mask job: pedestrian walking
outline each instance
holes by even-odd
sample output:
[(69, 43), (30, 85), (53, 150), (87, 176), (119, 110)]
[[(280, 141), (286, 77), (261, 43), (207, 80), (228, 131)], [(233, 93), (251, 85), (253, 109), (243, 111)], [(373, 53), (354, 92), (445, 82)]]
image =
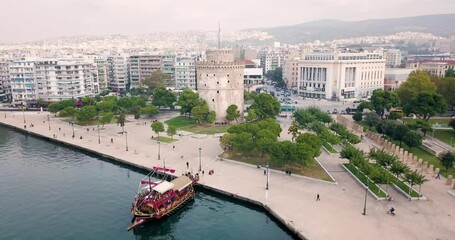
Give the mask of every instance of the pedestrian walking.
[(318, 193), (317, 196), (316, 201), (320, 201), (320, 195)]
[(175, 144), (173, 147), (173, 151), (175, 148)]
[(441, 179), (439, 171), (436, 176), (436, 179)]
[[(189, 162), (186, 162), (187, 170), (189, 167)], [(182, 157), (183, 157), (183, 156), (182, 155)]]
[(266, 170), (264, 170), (264, 175), (266, 175)]
[(113, 138), (111, 138), (111, 143), (113, 143)]

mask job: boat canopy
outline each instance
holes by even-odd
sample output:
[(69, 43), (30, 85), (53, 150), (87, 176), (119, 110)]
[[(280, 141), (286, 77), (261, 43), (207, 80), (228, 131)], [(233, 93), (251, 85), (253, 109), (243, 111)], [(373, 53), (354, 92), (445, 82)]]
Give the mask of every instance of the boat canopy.
[(154, 190), (162, 194), (163, 194), (174, 187), (174, 184), (166, 181), (164, 181), (162, 182), (157, 185), (151, 188)]
[(174, 185), (173, 189), (176, 190), (180, 191), (182, 190), (188, 186), (192, 183), (192, 181), (189, 177), (185, 176), (181, 176), (170, 182)]

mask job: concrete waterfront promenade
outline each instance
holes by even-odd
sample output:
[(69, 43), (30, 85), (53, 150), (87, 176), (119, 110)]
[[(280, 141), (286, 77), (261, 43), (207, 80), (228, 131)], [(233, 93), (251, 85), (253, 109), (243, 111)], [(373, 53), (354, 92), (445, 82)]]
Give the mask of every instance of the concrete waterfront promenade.
[[(6, 119), (4, 113), (0, 111), (0, 122), (10, 126), (96, 152), (132, 165), (149, 168), (153, 166), (162, 166), (165, 158), (167, 167), (175, 168), (179, 175), (185, 171), (197, 172), (199, 167), (199, 147), (201, 147), (202, 168), (206, 171), (200, 182), (204, 186), (249, 200), (263, 205), (300, 236), (309, 239), (455, 239), (455, 198), (446, 193), (450, 188), (437, 179), (427, 176), (430, 181), (424, 184), (422, 190), (428, 201), (409, 201), (394, 190), (388, 189), (394, 200), (378, 202), (368, 195), (367, 204), (367, 216), (362, 215), (365, 191), (340, 167), (340, 163), (345, 162), (336, 155), (322, 154), (318, 159), (336, 180), (338, 184), (329, 183), (295, 176), (290, 176), (278, 171), (271, 171), (269, 190), (265, 190), (266, 178), (263, 173), (263, 169), (258, 169), (254, 166), (218, 159), (217, 156), (222, 150), (219, 144), (219, 139), (211, 135), (200, 135), (179, 131), (183, 136), (176, 136), (177, 143), (160, 143), (160, 161), (158, 161), (158, 143), (150, 137), (156, 136), (150, 128), (150, 119), (141, 119), (137, 122), (131, 118), (124, 128), (128, 133), (128, 151), (126, 151), (126, 136), (119, 133), (122, 128), (114, 124), (107, 125), (100, 132), (101, 144), (98, 143), (98, 132), (96, 127), (75, 126), (75, 139), (72, 138), (72, 126), (51, 114), (50, 129), (47, 119), (48, 113), (25, 112), (26, 123), (24, 125), (22, 112), (6, 112)], [(159, 115), (159, 121), (175, 117), (174, 113)], [(386, 211), (392, 206), (396, 209), (397, 216), (386, 215)], [(371, 147), (370, 141), (365, 141), (360, 144), (362, 149)], [(316, 201), (316, 194), (320, 194), (321, 201)], [(215, 170), (213, 175), (208, 174), (208, 170)], [(187, 160), (190, 168), (186, 167)], [(288, 130), (283, 128), (283, 133)]]

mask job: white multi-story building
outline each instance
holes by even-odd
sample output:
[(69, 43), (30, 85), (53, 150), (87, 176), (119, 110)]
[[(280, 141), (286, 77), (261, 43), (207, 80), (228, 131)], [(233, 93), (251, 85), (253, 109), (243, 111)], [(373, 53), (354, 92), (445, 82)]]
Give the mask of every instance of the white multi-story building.
[(260, 52), (261, 66), (265, 72), (263, 73), (267, 73), (269, 71), (274, 70), (279, 67), (281, 67), (284, 62), (284, 54), (280, 51), (262, 51)]
[(253, 85), (256, 85), (263, 84), (263, 69), (259, 67), (258, 67), (256, 63), (250, 60), (243, 60), (238, 62), (244, 65), (244, 85), (249, 87)]
[(406, 68), (414, 70), (422, 70), (427, 72), (432, 75), (435, 75), (440, 77), (444, 77), (447, 70), (450, 69), (455, 69), (455, 60), (424, 60), (420, 61), (413, 61), (409, 62), (406, 64)]
[(119, 91), (126, 90), (129, 83), (128, 72), (128, 57), (125, 55), (121, 54), (117, 54), (117, 55), (107, 57), (108, 68), (109, 70), (108, 76), (109, 80), (109, 88), (114, 91)]
[(98, 56), (93, 59), (93, 60), (97, 70), (98, 83), (99, 87), (99, 91), (101, 92), (108, 89), (109, 77), (109, 66), (106, 58)]
[(297, 70), (298, 84), (298, 94), (304, 97), (315, 98), (319, 98), (339, 101), (344, 99), (359, 98), (370, 96), (373, 90), (384, 87), (384, 83), (385, 61), (382, 50), (372, 51), (332, 50), (304, 52), (298, 62)]
[(11, 88), (10, 84), (9, 67), (9, 61), (5, 60), (0, 60), (0, 102), (3, 101), (11, 101)]
[(14, 104), (26, 104), (37, 101), (36, 85), (35, 78), (34, 61), (32, 60), (22, 59), (12, 61), (9, 65), (9, 72), (10, 82), (11, 86), (12, 100)]
[(160, 71), (164, 74), (166, 74), (166, 87), (170, 87), (174, 88), (176, 87), (175, 82), (175, 70), (174, 66), (175, 62), (175, 55), (167, 53), (168, 54), (163, 54), (161, 57), (161, 62)]
[(384, 55), (386, 62), (386, 67), (392, 68), (397, 67), (401, 65), (402, 58), (402, 54), (400, 50), (398, 49), (388, 49), (384, 50)]
[(78, 59), (42, 59), (35, 62), (35, 77), (37, 97), (44, 100), (44, 102), (54, 102), (62, 100), (82, 98), (86, 96), (93, 96), (99, 92), (99, 90), (96, 67), (92, 63)]
[(189, 88), (195, 90), (196, 88), (196, 69), (195, 65), (196, 57), (195, 55), (183, 55), (179, 56), (179, 55), (175, 57), (174, 68), (175, 85), (176, 89), (182, 89)]
[(129, 66), (130, 88), (136, 88), (142, 86), (142, 82), (146, 79), (151, 77), (154, 72), (161, 70), (161, 61), (162, 55), (157, 55), (145, 54), (143, 55), (134, 55), (129, 57)]

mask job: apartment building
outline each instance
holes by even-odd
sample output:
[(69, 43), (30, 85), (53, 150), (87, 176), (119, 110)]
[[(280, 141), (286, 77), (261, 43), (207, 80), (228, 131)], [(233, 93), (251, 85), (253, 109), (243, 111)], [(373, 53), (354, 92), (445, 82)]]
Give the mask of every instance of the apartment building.
[(263, 73), (263, 69), (259, 67), (256, 63), (250, 60), (242, 60), (238, 62), (243, 65), (244, 65), (244, 84), (245, 86), (258, 85), (263, 83), (263, 77), (264, 79)]
[(391, 68), (399, 67), (401, 64), (402, 58), (402, 54), (400, 50), (398, 49), (388, 49), (384, 50), (384, 55), (386, 62), (386, 67)]
[(126, 90), (129, 85), (129, 79), (128, 75), (129, 71), (128, 64), (128, 58), (126, 55), (120, 54), (116, 54), (118, 55), (111, 55), (107, 57), (108, 69), (109, 89), (110, 89), (117, 92), (119, 91)]
[(196, 65), (195, 67), (196, 56), (194, 55), (178, 55), (175, 57), (174, 64), (174, 68), (175, 88), (178, 89), (182, 89), (189, 88), (195, 90), (196, 90)]
[(11, 92), (13, 104), (26, 104), (34, 102), (37, 100), (36, 84), (35, 80), (34, 67), (34, 60), (20, 59), (22, 60), (17, 60), (11, 61), (8, 68), (9, 76), (11, 87)]
[(347, 99), (367, 97), (371, 95), (373, 90), (385, 87), (384, 86), (385, 61), (382, 50), (365, 51), (344, 49), (337, 50), (327, 49), (304, 52), (296, 64), (298, 69), (297, 78), (298, 94), (304, 97), (325, 99), (339, 101)]
[(455, 69), (455, 60), (422, 60), (420, 61), (413, 61), (409, 62), (406, 64), (406, 68), (414, 70), (420, 70), (427, 71), (429, 74), (434, 75), (441, 77), (444, 77), (447, 70), (451, 68), (451, 69)]
[(99, 88), (96, 68), (92, 63), (79, 59), (44, 59), (38, 60), (34, 63), (35, 72), (36, 92), (36, 97), (42, 99), (46, 102), (53, 102), (62, 100), (82, 98), (86, 96), (93, 96), (99, 92)]
[(7, 60), (1, 60), (0, 58), (0, 102), (6, 102), (11, 101), (11, 88), (10, 84), (9, 67), (9, 61)]
[(260, 52), (260, 58), (261, 66), (263, 69), (264, 73), (266, 73), (269, 71), (274, 70), (279, 67), (283, 67), (282, 66), (284, 62), (284, 55), (281, 51), (273, 50), (265, 50)]
[(384, 81), (384, 88), (385, 90), (394, 91), (399, 88), (400, 85), (406, 81), (410, 74), (413, 70), (412, 69), (400, 68), (386, 68), (385, 72)]
[(162, 55), (153, 55), (145, 54), (143, 55), (134, 55), (129, 57), (129, 72), (130, 88), (136, 88), (141, 86), (144, 80), (151, 77), (154, 72), (161, 70), (162, 66)]

